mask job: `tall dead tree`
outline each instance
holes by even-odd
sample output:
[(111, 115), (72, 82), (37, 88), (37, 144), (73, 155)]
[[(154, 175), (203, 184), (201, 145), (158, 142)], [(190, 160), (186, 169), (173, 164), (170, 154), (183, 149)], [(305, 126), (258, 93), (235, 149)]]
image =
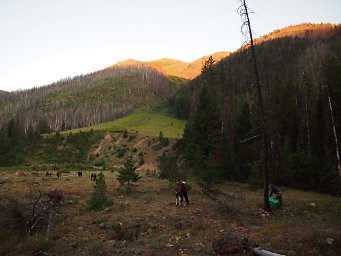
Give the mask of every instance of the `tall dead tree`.
[(302, 73), (302, 90), (301, 95), (302, 102), (298, 105), (300, 105), (299, 109), (300, 119), (301, 119), (299, 127), (299, 140), (298, 145), (299, 149), (305, 152), (306, 153), (311, 153), (310, 125), (309, 120), (309, 91), (307, 77), (304, 71)]
[(262, 138), (263, 148), (263, 182), (264, 194), (263, 192), (264, 200), (264, 210), (271, 211), (269, 200), (269, 195), (268, 191), (269, 181), (268, 175), (269, 171), (269, 155), (270, 151), (269, 146), (269, 141), (266, 126), (267, 128), (266, 115), (265, 117), (264, 104), (262, 90), (259, 79), (259, 75), (257, 61), (254, 44), (253, 37), (249, 15), (252, 11), (248, 7), (245, 0), (241, 0), (241, 4), (238, 10), (243, 22), (241, 30), (242, 34), (246, 37), (246, 41), (249, 45), (249, 49), (251, 52), (251, 61), (253, 65), (254, 73), (254, 84), (256, 88), (256, 92), (258, 97), (258, 102), (260, 114), (260, 125)]
[(337, 183), (337, 194), (340, 198), (341, 196), (341, 162), (339, 149), (338, 140), (335, 122), (334, 117), (333, 108), (330, 94), (329, 89), (328, 83), (326, 82), (328, 101), (329, 108), (331, 116), (331, 120), (334, 138), (335, 147), (335, 151), (337, 160), (338, 174), (339, 174), (338, 177), (339, 179)]

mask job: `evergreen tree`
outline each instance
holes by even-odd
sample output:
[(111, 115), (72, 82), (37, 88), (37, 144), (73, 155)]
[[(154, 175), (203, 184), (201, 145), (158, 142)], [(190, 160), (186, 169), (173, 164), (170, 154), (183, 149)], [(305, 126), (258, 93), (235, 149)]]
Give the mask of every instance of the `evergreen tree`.
[(129, 188), (132, 182), (136, 182), (141, 179), (141, 177), (136, 171), (137, 167), (131, 156), (130, 156), (126, 158), (124, 162), (124, 167), (121, 167), (119, 171), (119, 174), (117, 178), (121, 185), (124, 185), (126, 182)]
[(94, 186), (94, 190), (89, 201), (88, 202), (89, 209), (97, 211), (102, 210), (106, 207), (111, 205), (113, 203), (110, 199), (106, 194), (106, 187), (104, 174), (101, 172), (98, 176), (96, 180), (96, 182)]
[(159, 167), (160, 169), (160, 173), (159, 177), (162, 179), (167, 179), (171, 181), (175, 181), (178, 179), (177, 170), (178, 169), (177, 162), (177, 158), (174, 154), (172, 155), (166, 155), (164, 152), (158, 160)]
[(6, 130), (2, 128), (1, 130), (0, 128), (0, 155), (2, 155), (8, 152), (10, 148), (10, 144), (8, 139), (7, 137)]
[(189, 115), (190, 108), (191, 102), (191, 94), (190, 90), (187, 86), (183, 86), (177, 91), (176, 95), (175, 95), (169, 99), (169, 104), (173, 111), (176, 117), (183, 119), (188, 119)]
[(235, 180), (241, 181), (245, 181), (252, 170), (252, 163), (254, 160), (254, 156), (259, 154), (255, 149), (255, 140), (258, 145), (258, 138), (257, 134), (254, 130), (251, 122), (250, 111), (250, 107), (247, 100), (244, 98), (240, 98), (236, 110), (236, 115), (234, 121), (234, 132), (233, 161), (226, 161), (228, 159), (224, 159), (226, 163), (224, 167), (229, 174), (228, 176)]
[(210, 57), (206, 60), (205, 61), (201, 70), (201, 72), (204, 76), (207, 81), (211, 83), (213, 83), (215, 73), (214, 75), (214, 73), (213, 66), (215, 62), (215, 61), (212, 56), (208, 56)]
[(20, 126), (18, 118), (14, 119), (10, 119), (8, 123), (7, 124), (7, 137), (13, 142), (11, 143), (15, 143), (19, 142), (21, 133), (20, 130)]
[(40, 119), (37, 126), (37, 133), (40, 134), (45, 134), (50, 133), (50, 128), (47, 120), (45, 119)]
[(193, 173), (204, 181), (206, 182), (210, 182), (216, 179), (220, 175), (221, 167), (221, 163), (219, 157), (221, 153), (222, 131), (220, 110), (213, 91), (208, 89), (208, 86), (204, 84), (200, 93), (196, 111), (191, 116), (185, 127), (183, 139), (182, 140), (182, 144), (184, 148), (184, 154), (185, 160), (190, 168), (193, 168)]

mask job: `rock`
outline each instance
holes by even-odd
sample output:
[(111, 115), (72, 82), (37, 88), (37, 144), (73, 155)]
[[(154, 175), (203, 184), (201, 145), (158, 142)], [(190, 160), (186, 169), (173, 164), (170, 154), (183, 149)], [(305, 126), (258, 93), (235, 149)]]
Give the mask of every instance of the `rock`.
[(50, 255), (46, 252), (40, 250), (38, 251), (33, 252), (32, 256), (33, 255), (36, 256), (46, 256)]
[(296, 256), (296, 252), (293, 250), (289, 250), (287, 254), (287, 256)]
[(114, 245), (116, 244), (116, 241), (114, 240), (109, 240), (108, 239), (107, 244)]
[(108, 212), (112, 210), (110, 207), (106, 207), (103, 211), (106, 212)]
[(198, 208), (195, 209), (197, 210), (193, 213), (196, 214), (204, 214), (204, 211)]
[(16, 245), (16, 249), (19, 251), (23, 251), (24, 248), (25, 250), (24, 245), (23, 243), (20, 243)]
[(218, 240), (215, 240), (212, 245), (212, 247), (215, 253), (216, 253), (219, 255), (227, 255), (239, 253), (243, 252), (244, 248), (242, 244), (237, 237), (234, 236), (229, 234), (225, 234), (224, 237)]
[(80, 231), (83, 231), (85, 229), (82, 227), (78, 227), (79, 232)]
[(148, 233), (151, 233), (155, 231), (156, 229), (156, 224), (154, 222), (150, 222), (149, 221), (148, 226), (149, 224)]
[(103, 229), (107, 228), (107, 227), (106, 223), (103, 222), (99, 224), (100, 228)]
[(105, 220), (101, 218), (99, 219), (92, 220), (94, 221), (92, 223), (97, 225), (103, 223), (104, 221)]
[(176, 222), (175, 225), (175, 229), (179, 230), (183, 228), (183, 226), (182, 222)]
[(253, 230), (259, 230), (261, 228), (258, 226), (251, 226), (250, 229)]
[(326, 238), (326, 242), (328, 246), (329, 244), (329, 246), (333, 244), (334, 240), (333, 238)]
[(317, 205), (314, 203), (310, 203), (309, 206), (314, 207)]

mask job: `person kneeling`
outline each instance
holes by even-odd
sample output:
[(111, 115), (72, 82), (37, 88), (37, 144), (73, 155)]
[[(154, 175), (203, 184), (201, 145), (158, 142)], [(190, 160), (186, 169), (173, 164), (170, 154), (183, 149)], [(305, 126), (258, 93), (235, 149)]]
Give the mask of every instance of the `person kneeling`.
[(271, 184), (269, 186), (270, 193), (270, 197), (273, 197), (278, 200), (281, 206), (283, 205), (282, 198), (282, 194), (280, 190), (280, 189), (277, 188)]

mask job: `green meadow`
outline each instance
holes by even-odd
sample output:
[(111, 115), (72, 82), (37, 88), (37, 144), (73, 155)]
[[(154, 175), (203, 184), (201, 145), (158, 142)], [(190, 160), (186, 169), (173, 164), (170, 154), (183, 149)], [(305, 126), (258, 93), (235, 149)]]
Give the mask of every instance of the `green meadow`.
[(126, 130), (130, 132), (137, 132), (140, 134), (148, 136), (158, 136), (162, 130), (163, 136), (170, 138), (178, 138), (182, 137), (183, 131), (186, 121), (172, 117), (170, 113), (166, 110), (150, 110), (143, 108), (145, 109), (138, 109), (134, 111), (128, 115), (122, 118), (112, 121), (72, 130), (65, 131), (61, 133), (70, 133), (68, 132), (76, 133), (82, 131), (84, 132), (92, 130), (97, 131), (122, 131)]

